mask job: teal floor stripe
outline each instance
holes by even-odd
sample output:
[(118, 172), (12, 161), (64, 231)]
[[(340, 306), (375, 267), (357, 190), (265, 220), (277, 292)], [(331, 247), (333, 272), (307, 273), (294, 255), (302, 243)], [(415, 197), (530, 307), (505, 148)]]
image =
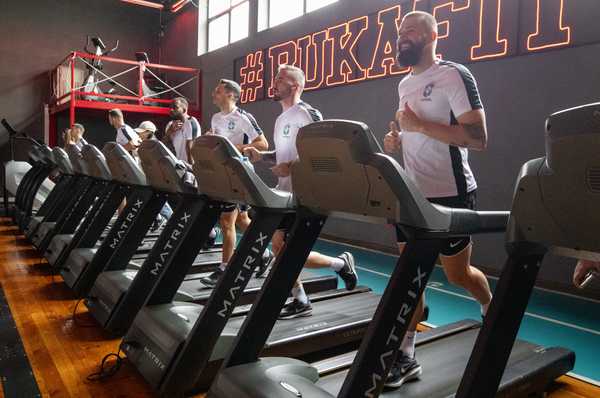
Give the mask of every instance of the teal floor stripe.
[[(595, 380), (600, 380), (600, 368), (598, 360), (600, 356), (600, 303), (535, 289), (527, 309), (527, 314), (520, 328), (519, 337), (545, 346), (563, 346), (575, 351), (577, 358), (574, 373)], [(462, 289), (449, 284), (442, 269), (436, 268), (432, 276), (427, 293), (427, 302), (430, 308), (429, 322), (435, 325), (440, 325), (467, 318), (480, 319), (479, 305), (471, 299), (468, 293)], [(349, 250), (354, 254), (357, 264), (360, 284), (370, 286), (375, 292), (382, 293), (396, 261), (394, 257), (380, 253), (353, 248), (325, 241), (319, 241), (314, 249), (328, 255), (337, 255), (342, 251)], [(489, 280), (493, 290), (496, 281)], [(332, 272), (326, 269), (317, 272), (328, 273)]]

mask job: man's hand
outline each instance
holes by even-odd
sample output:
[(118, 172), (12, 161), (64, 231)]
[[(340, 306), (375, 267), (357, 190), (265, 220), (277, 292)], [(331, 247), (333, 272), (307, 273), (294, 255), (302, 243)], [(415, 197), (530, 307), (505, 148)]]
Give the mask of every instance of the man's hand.
[(248, 157), (251, 162), (254, 163), (259, 161), (262, 160), (262, 153), (255, 148), (251, 146), (248, 146), (244, 148), (242, 152), (244, 156)]
[(275, 176), (280, 177), (286, 177), (290, 176), (291, 172), (291, 162), (283, 162), (271, 168), (271, 170)]
[(410, 107), (406, 102), (404, 111), (397, 112), (397, 122), (400, 127), (401, 131), (406, 132), (423, 132), (423, 122)]
[(398, 128), (397, 123), (393, 121), (389, 123), (390, 131), (385, 135), (384, 140), (384, 151), (389, 154), (397, 152), (400, 150), (401, 140), (401, 133)]
[(582, 288), (582, 284), (585, 280), (589, 272), (593, 272), (600, 273), (600, 262), (596, 262), (587, 260), (580, 260), (577, 264), (573, 276), (573, 282), (576, 287)]
[(166, 132), (169, 137), (173, 137), (172, 136), (183, 128), (183, 122), (179, 120), (175, 120), (171, 122)]

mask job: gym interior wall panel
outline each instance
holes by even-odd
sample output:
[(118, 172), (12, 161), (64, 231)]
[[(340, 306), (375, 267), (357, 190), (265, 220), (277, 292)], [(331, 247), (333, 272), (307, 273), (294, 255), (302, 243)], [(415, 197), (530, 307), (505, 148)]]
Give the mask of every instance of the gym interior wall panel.
[[(116, 1), (98, 0), (42, 0), (40, 1), (3, 1), (0, 14), (0, 117), (5, 117), (17, 128), (37, 138), (43, 138), (42, 123), (43, 119), (42, 110), (43, 103), (47, 101), (50, 93), (50, 78), (48, 72), (55, 67), (73, 50), (83, 50), (87, 35), (99, 35), (109, 47), (118, 39), (120, 48), (112, 55), (133, 60), (135, 51), (146, 51), (152, 59), (157, 60), (158, 50), (159, 15), (156, 10), (130, 5)], [(90, 132), (106, 129), (111, 129), (106, 122), (106, 117), (103, 113), (96, 118), (92, 117)], [(90, 136), (92, 142), (99, 142), (102, 137), (114, 134), (102, 131), (97, 137)], [(0, 126), (0, 135), (4, 135), (4, 129)]]

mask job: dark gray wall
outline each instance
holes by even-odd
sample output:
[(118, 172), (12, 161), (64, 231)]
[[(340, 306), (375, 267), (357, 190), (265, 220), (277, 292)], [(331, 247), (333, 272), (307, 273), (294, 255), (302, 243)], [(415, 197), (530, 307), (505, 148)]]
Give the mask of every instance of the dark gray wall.
[[(575, 105), (596, 101), (600, 84), (600, 58), (600, 44), (580, 47), (469, 65), (478, 82), (487, 112), (490, 138), (488, 151), (471, 153), (471, 163), (479, 183), (479, 209), (510, 209), (513, 185), (520, 167), (526, 160), (543, 155), (544, 120), (551, 112)], [(397, 2), (378, 0), (340, 0), (340, 2), (275, 28), (254, 34), (249, 38), (201, 57), (196, 57), (196, 9), (190, 9), (176, 20), (167, 31), (164, 50), (165, 62), (201, 67), (204, 79), (204, 117), (205, 127), (216, 109), (210, 103), (210, 90), (220, 77), (232, 77), (234, 60), (252, 51), (285, 41), (391, 5)], [(389, 78), (305, 93), (304, 100), (319, 108), (327, 118), (346, 118), (364, 121), (371, 127), (378, 137), (382, 137), (397, 107), (397, 78)], [(342, 238), (393, 247), (391, 230), (339, 220), (331, 220), (326, 227), (326, 233)], [(474, 263), (498, 272), (505, 259), (501, 235), (476, 238)], [(568, 285), (574, 262), (549, 259), (539, 278), (550, 285)], [(268, 100), (245, 105), (245, 109), (254, 114), (269, 136), (280, 106)], [(265, 173), (265, 178), (272, 181), (272, 177)]]
[[(83, 50), (86, 34), (99, 35), (109, 46), (118, 38), (121, 46), (114, 56), (132, 59), (134, 51), (146, 51), (156, 60), (158, 45), (159, 15), (156, 10), (126, 4), (118, 1), (96, 0), (38, 0), (34, 1), (3, 1), (0, 14), (0, 117), (5, 117), (18, 128), (33, 136), (42, 137), (42, 104), (48, 100), (50, 87), (49, 72), (73, 50)], [(82, 119), (88, 127), (91, 142), (104, 142), (105, 115), (100, 118), (96, 117)], [(0, 126), (0, 136), (4, 136), (4, 130)]]

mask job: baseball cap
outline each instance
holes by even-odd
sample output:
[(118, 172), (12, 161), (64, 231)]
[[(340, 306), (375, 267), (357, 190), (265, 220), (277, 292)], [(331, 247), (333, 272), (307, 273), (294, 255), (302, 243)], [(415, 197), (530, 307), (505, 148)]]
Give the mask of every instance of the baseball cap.
[(157, 131), (157, 127), (156, 126), (153, 122), (149, 121), (143, 121), (138, 127), (134, 129), (136, 132), (140, 133), (146, 131), (156, 132)]

